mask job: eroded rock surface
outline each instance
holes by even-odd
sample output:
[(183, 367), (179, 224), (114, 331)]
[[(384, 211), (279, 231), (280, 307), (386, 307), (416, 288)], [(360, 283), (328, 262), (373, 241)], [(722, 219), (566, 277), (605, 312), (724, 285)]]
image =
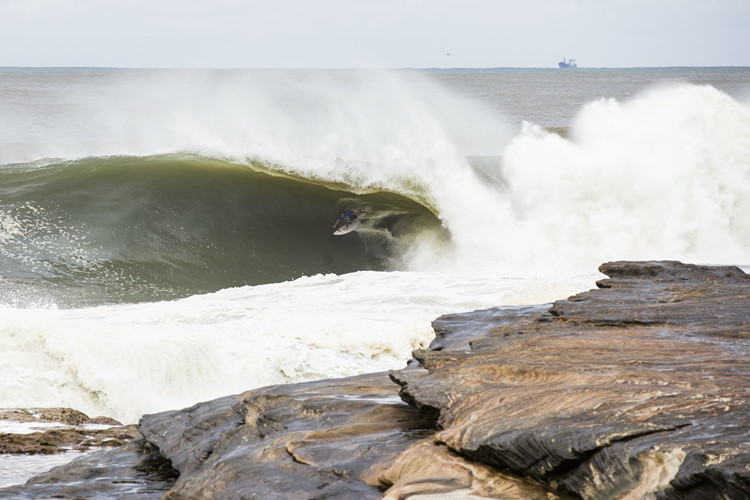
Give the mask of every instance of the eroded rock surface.
[(234, 397), (196, 406), (187, 410), (144, 417), (139, 425), (144, 436), (158, 447), (180, 473), (180, 478), (167, 498), (217, 498), (221, 497), (254, 498), (372, 498), (382, 497), (377, 477), (379, 463), (389, 463), (412, 442), (433, 433), (434, 423), (400, 400), (394, 386), (385, 373), (343, 379), (263, 388)]
[(140, 429), (148, 440), (158, 447), (180, 473), (179, 480), (165, 498), (261, 498), (266, 499), (321, 498), (405, 498), (415, 494), (473, 498), (502, 496), (506, 498), (549, 499), (549, 489), (528, 480), (503, 474), (491, 467), (457, 455), (444, 446), (434, 444), (435, 422), (431, 417), (404, 403), (398, 396), (398, 389), (385, 372), (342, 379), (269, 387), (195, 406), (186, 410), (147, 416), (141, 420)]
[(0, 489), (0, 499), (35, 500), (51, 498), (60, 499), (112, 499), (153, 500), (161, 499), (175, 483), (176, 473), (155, 447), (141, 437), (119, 447), (88, 453), (66, 465), (53, 468), (28, 480), (25, 484)]
[[(5, 426), (0, 426), (0, 455), (5, 454), (58, 454), (69, 450), (82, 451), (105, 447), (120, 447), (140, 435), (134, 426), (124, 426), (115, 420), (104, 417), (90, 418), (82, 412), (68, 408), (34, 408), (30, 409), (0, 409), (0, 421), (5, 422)], [(23, 427), (23, 432), (13, 432), (13, 424), (18, 424), (19, 428)]]
[[(175, 474), (171, 466), (150, 443), (146, 442), (134, 425), (124, 426), (111, 418), (101, 417), (90, 418), (82, 412), (68, 408), (32, 408), (28, 409), (0, 409), (0, 461), (13, 464), (28, 464), (34, 455), (34, 469), (50, 462), (39, 455), (73, 455), (77, 457), (68, 464), (53, 468), (28, 480), (25, 484), (0, 488), (0, 498), (21, 499), (64, 498), (161, 498), (174, 484)], [(12, 470), (12, 466), (2, 469), (13, 472), (10, 478), (29, 477)]]
[[(611, 278), (598, 283), (600, 288), (555, 303), (547, 312), (523, 314), (510, 322), (507, 311), (497, 308), (497, 327), (485, 329), (483, 338), (471, 341), (469, 350), (424, 350), (413, 353), (426, 370), (393, 371), (391, 377), (402, 386), (403, 398), (438, 418), (437, 442), (466, 457), (551, 484), (556, 490), (587, 498), (654, 496), (668, 498), (748, 498), (750, 494), (750, 318), (750, 278), (737, 268), (689, 266), (674, 262), (627, 263), (607, 263), (599, 269)], [(437, 320), (435, 327), (444, 337), (470, 323), (474, 313)]]

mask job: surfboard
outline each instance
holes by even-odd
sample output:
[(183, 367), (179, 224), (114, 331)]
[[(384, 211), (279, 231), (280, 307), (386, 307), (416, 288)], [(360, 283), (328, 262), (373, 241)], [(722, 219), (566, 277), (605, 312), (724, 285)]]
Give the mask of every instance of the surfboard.
[(335, 231), (332, 233), (335, 235), (344, 235), (349, 233), (353, 231), (360, 225), (360, 220), (358, 219), (353, 220), (348, 226), (343, 226), (339, 228)]

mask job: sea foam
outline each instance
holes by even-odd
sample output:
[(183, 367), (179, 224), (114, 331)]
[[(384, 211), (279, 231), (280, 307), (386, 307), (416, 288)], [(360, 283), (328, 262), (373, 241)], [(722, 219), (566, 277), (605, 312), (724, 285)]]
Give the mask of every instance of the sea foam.
[(91, 416), (106, 415), (131, 424), (143, 414), (184, 407), (202, 401), (267, 385), (350, 375), (404, 367), (413, 349), (427, 346), (432, 338), (431, 321), (441, 314), (479, 309), (497, 305), (547, 302), (563, 294), (590, 288), (594, 276), (580, 277), (573, 286), (570, 281), (470, 279), (442, 274), (358, 272), (341, 276), (317, 275), (283, 283), (233, 288), (173, 301), (73, 309), (2, 309), (0, 348), (6, 355), (3, 362), (4, 379), (0, 386), (0, 400), (4, 407), (73, 407)]

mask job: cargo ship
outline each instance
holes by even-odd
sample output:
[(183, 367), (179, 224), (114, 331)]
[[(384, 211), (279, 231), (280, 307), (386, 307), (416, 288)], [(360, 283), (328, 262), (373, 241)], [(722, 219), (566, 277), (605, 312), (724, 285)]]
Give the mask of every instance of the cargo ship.
[(566, 62), (566, 58), (562, 58), (562, 61), (558, 63), (559, 67), (562, 68), (577, 68), (577, 64), (575, 59), (568, 59)]

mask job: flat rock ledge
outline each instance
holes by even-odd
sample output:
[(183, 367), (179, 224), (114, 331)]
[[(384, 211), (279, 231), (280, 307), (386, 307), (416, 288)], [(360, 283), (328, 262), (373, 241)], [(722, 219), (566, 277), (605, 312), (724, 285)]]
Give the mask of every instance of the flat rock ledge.
[(510, 316), (502, 309), (444, 317), (434, 322), (439, 341), (473, 321), (482, 321), (485, 333), (462, 350), (432, 348), (412, 353), (424, 369), (395, 371), (390, 376), (400, 385), (402, 398), (437, 418), (435, 441), (464, 457), (546, 483), (558, 493), (587, 498), (750, 498), (750, 278), (738, 268), (693, 266), (674, 262), (616, 262), (603, 265), (599, 270), (611, 278), (597, 283), (599, 288), (557, 302), (545, 312)]
[[(107, 417), (90, 418), (82, 412), (68, 408), (31, 408), (29, 409), (0, 409), (0, 460), (5, 455), (46, 455), (62, 453), (70, 450), (83, 451), (106, 447), (120, 447), (140, 435), (134, 426), (124, 426), (115, 420)], [(22, 432), (3, 432), (3, 424), (15, 424), (19, 427), (25, 427)]]
[(664, 262), (609, 262), (599, 269), (610, 278), (597, 283), (598, 288), (545, 306), (505, 307), (440, 317), (433, 324), (437, 336), (429, 349), (414, 351), (414, 361), (402, 370), (341, 379), (268, 387), (196, 405), (188, 409), (144, 416), (138, 426), (141, 436), (119, 449), (76, 461), (33, 479), (24, 486), (0, 491), (0, 498), (40, 498), (54, 491), (56, 498), (97, 497), (96, 492), (108, 492), (108, 497), (129, 497), (132, 493), (117, 487), (127, 466), (150, 478), (142, 497), (177, 499), (208, 498), (413, 498), (503, 498), (507, 499), (628, 498), (681, 499), (750, 498), (750, 277), (735, 267), (711, 267)]

